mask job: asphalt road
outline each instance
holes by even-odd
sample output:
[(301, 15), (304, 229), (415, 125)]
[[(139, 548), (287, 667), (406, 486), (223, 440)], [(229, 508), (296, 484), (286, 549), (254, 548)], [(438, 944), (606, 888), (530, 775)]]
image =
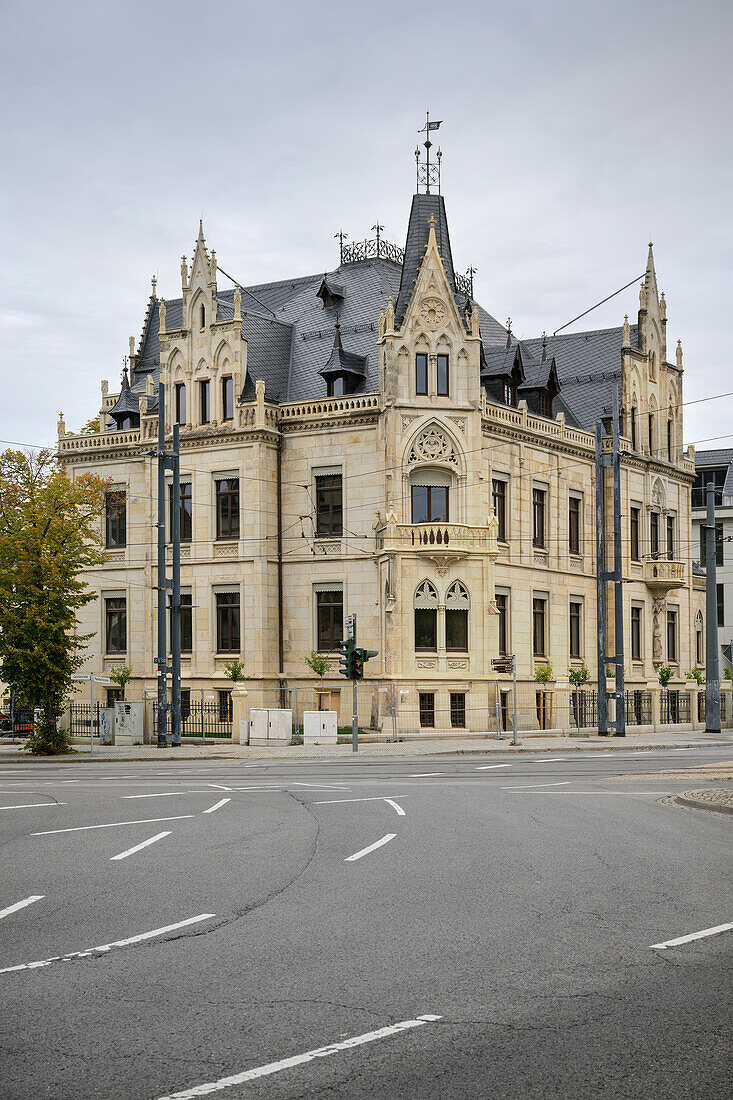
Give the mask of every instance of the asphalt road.
[(637, 752), (445, 757), (279, 763), (22, 764), (0, 768), (0, 1098), (236, 1098), (629, 1097), (725, 1097), (731, 1096), (733, 928), (668, 947), (651, 946), (733, 922), (733, 818), (682, 808), (663, 799), (700, 783), (633, 776), (733, 757), (733, 748)]

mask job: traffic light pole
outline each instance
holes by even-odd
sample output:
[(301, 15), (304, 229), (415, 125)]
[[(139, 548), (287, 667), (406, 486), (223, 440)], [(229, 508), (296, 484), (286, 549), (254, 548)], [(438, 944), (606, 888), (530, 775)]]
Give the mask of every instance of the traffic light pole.
[(357, 698), (357, 682), (355, 678), (352, 682), (353, 703), (352, 722), (352, 751), (356, 753), (358, 750), (358, 721)]
[(167, 596), (165, 540), (165, 384), (160, 380), (158, 390), (158, 419), (157, 486), (158, 490), (157, 543), (157, 601), (158, 611), (157, 634), (157, 677), (158, 681), (157, 700), (157, 747), (167, 746), (167, 659), (166, 628)]

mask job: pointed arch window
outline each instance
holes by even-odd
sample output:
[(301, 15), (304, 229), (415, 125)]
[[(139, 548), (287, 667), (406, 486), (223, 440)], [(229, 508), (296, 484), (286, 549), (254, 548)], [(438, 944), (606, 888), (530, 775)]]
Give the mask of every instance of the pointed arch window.
[(437, 652), (437, 622), (438, 600), (437, 591), (430, 581), (424, 580), (415, 592), (414, 603), (415, 648), (416, 652)]
[(462, 582), (456, 581), (447, 591), (445, 605), (446, 643), (446, 650), (450, 652), (466, 652), (468, 648), (468, 625), (469, 603), (468, 590)]
[(673, 421), (670, 417), (667, 422), (667, 458), (669, 462), (673, 462), (674, 452), (674, 426)]
[(206, 324), (206, 311), (205, 304), (201, 303), (199, 312), (200, 318), (200, 328), (203, 330)]
[(653, 457), (655, 448), (654, 441), (654, 413), (649, 411), (648, 418), (648, 437), (649, 453), (651, 457)]

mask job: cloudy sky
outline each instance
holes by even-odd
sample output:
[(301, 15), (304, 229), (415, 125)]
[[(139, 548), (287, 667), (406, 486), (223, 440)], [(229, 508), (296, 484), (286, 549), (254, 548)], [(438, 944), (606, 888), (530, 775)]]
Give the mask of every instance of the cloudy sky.
[[(0, 438), (34, 445), (54, 441), (58, 411), (74, 431), (98, 411), (101, 377), (116, 391), (129, 334), (139, 336), (153, 273), (165, 298), (180, 295), (180, 255), (191, 253), (199, 217), (223, 267), (245, 284), (326, 270), (337, 263), (336, 230), (360, 240), (379, 218), (389, 239), (402, 244), (414, 185), (414, 148), (426, 108), (442, 122), (443, 183), (457, 268), (477, 267), (476, 297), (523, 337), (553, 330), (643, 271), (650, 236), (668, 303), (670, 355), (679, 336), (684, 344), (687, 401), (733, 390), (730, 344), (733, 191), (731, 143), (733, 4), (716, 0), (602, 4), (592, 2), (364, 2), (192, 3), (187, 0), (107, 3), (29, 1), (4, 8), (0, 20), (0, 78), (3, 88), (2, 233), (5, 254), (0, 302)], [(684, 411), (687, 442), (733, 432), (733, 397), (690, 406)], [(634, 286), (575, 326), (576, 330), (617, 324), (639, 307)], [(733, 446), (732, 436), (707, 446)]]

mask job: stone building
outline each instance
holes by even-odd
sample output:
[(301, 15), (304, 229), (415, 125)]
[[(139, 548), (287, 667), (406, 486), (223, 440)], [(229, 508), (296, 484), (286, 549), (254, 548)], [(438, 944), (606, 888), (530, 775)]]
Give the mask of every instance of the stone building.
[[(697, 451), (695, 458), (696, 476), (692, 491), (692, 514), (693, 566), (698, 573), (705, 569), (706, 561), (705, 527), (706, 523), (706, 486), (712, 482), (716, 491), (715, 499), (717, 612), (720, 674), (733, 667), (730, 648), (733, 643), (733, 516), (733, 449)], [(696, 623), (698, 663), (704, 668), (704, 635), (701, 613)]]
[(82, 628), (96, 632), (86, 667), (101, 671), (126, 662), (134, 670), (128, 696), (154, 692), (156, 629), (156, 469), (148, 452), (157, 434), (158, 380), (165, 381), (166, 424), (181, 423), (183, 650), (183, 691), (229, 692), (225, 666), (235, 658), (244, 662), (249, 705), (274, 704), (286, 693), (319, 683), (303, 662), (313, 650), (333, 659), (323, 685), (347, 722), (351, 704), (335, 653), (346, 613), (357, 613), (359, 644), (378, 650), (360, 694), (365, 722), (398, 693), (403, 731), (486, 730), (497, 690), (491, 657), (516, 652), (519, 682), (534, 686), (536, 669), (550, 662), (557, 682), (585, 662), (596, 677), (594, 424), (601, 417), (609, 432), (614, 385), (621, 386), (623, 443), (622, 478), (627, 688), (657, 685), (657, 667), (668, 662), (679, 680), (695, 660), (695, 626), (705, 595), (692, 579), (690, 496), (695, 455), (682, 449), (682, 353), (680, 343), (668, 361), (666, 302), (658, 290), (651, 245), (635, 323), (610, 329), (520, 340), (475, 301), (472, 280), (454, 268), (444, 197), (418, 189), (412, 200), (404, 251), (378, 237), (352, 245), (341, 236), (339, 263), (327, 273), (240, 286), (220, 270), (200, 227), (190, 268), (182, 258), (180, 292), (164, 301), (153, 282), (139, 341), (132, 338), (119, 394), (102, 382), (100, 433), (69, 435), (59, 422), (59, 453), (72, 477), (90, 468), (112, 482), (103, 529), (106, 563), (88, 574), (100, 597), (85, 610)]

